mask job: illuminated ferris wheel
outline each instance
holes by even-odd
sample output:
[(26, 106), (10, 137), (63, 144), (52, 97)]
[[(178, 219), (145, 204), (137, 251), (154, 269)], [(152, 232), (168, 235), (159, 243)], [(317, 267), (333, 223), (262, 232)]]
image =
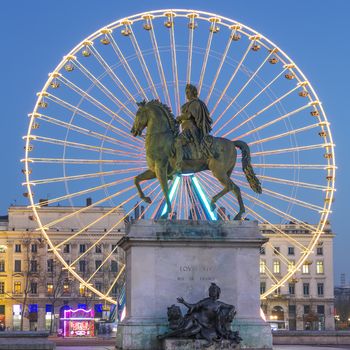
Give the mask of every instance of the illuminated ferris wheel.
[[(251, 147), (252, 164), (263, 186), (263, 194), (252, 193), (238, 164), (232, 176), (241, 189), (246, 208), (245, 218), (267, 225), (274, 236), (287, 240), (295, 247), (297, 260), (293, 263), (288, 257), (279, 252), (281, 262), (289, 267), (283, 275), (277, 275), (266, 265), (266, 272), (271, 281), (271, 286), (261, 297), (266, 297), (294, 276), (314, 249), (327, 222), (333, 198), (335, 174), (334, 146), (330, 129), (323, 107), (309, 81), (287, 54), (263, 35), (236, 21), (206, 11), (182, 10), (158, 10), (134, 15), (114, 22), (90, 35), (71, 50), (55, 68), (39, 93), (34, 109), (30, 115), (28, 132), (26, 136), (24, 167), (26, 193), (39, 229), (62, 264), (84, 286), (111, 303), (117, 303), (110, 295), (111, 290), (98, 290), (94, 284), (95, 272), (85, 277), (75, 267), (86, 253), (82, 253), (72, 262), (66, 262), (59, 248), (71, 238), (63, 238), (61, 242), (52, 239), (53, 229), (58, 220), (46, 220), (39, 209), (43, 206), (64, 206), (72, 209), (58, 221), (75, 220), (91, 208), (105, 207), (105, 213), (90, 223), (83, 222), (72, 237), (90, 243), (89, 247), (102, 244), (115, 229), (142, 207), (141, 213), (136, 219), (158, 219), (164, 210), (164, 202), (159, 183), (155, 180), (143, 184), (146, 195), (152, 198), (152, 203), (139, 203), (133, 178), (147, 168), (144, 147), (144, 139), (132, 137), (130, 133), (137, 107), (136, 103), (145, 100), (158, 99), (169, 106), (175, 115), (180, 115), (180, 107), (185, 101), (185, 85), (190, 82), (198, 87), (199, 97), (208, 105), (213, 121), (213, 135), (235, 140), (242, 139)], [(207, 201), (222, 187), (208, 171), (193, 175), (175, 176), (169, 183), (173, 214), (177, 219), (208, 220), (230, 220), (237, 214), (238, 205), (233, 195), (229, 193), (218, 201), (218, 210), (212, 213)], [(309, 238), (302, 241), (282, 227), (289, 223), (296, 224), (309, 232)], [(108, 227), (97, 237), (90, 232), (109, 216)], [(114, 274), (113, 286), (121, 277), (124, 265)], [(116, 211), (122, 213), (118, 220), (112, 220)], [(94, 200), (84, 207), (87, 196)], [(111, 257), (107, 256), (102, 265), (109, 264)], [(39, 198), (46, 198), (50, 193), (44, 204)], [(274, 249), (267, 243), (266, 249)]]

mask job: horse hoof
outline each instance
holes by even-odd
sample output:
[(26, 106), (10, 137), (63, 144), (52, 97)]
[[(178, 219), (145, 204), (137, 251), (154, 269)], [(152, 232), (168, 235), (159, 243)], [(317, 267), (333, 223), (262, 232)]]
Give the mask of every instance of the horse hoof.
[(143, 197), (142, 200), (143, 198), (144, 202), (149, 203), (149, 204), (153, 202), (152, 201), (150, 197)]
[(237, 214), (234, 218), (233, 220), (242, 220), (242, 218), (241, 214)]

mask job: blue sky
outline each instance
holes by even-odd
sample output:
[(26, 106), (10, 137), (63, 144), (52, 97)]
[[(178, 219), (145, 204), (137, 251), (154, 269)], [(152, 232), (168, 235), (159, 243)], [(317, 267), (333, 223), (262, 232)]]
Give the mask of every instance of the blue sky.
[(349, 87), (350, 74), (348, 66), (350, 50), (348, 43), (350, 3), (346, 0), (322, 1), (311, 0), (305, 1), (248, 1), (196, 1), (115, 1), (103, 0), (15, 1), (8, 2), (2, 1), (0, 5), (1, 53), (1, 77), (0, 92), (2, 127), (0, 143), (1, 147), (2, 159), (0, 210), (3, 215), (10, 204), (25, 204), (20, 184), (23, 180), (19, 161), (23, 156), (23, 143), (21, 138), (26, 132), (28, 120), (27, 115), (33, 108), (36, 92), (40, 90), (47, 78), (47, 74), (55, 67), (61, 58), (65, 54), (78, 42), (99, 28), (115, 20), (139, 12), (163, 8), (191, 8), (215, 13), (232, 18), (249, 26), (264, 34), (287, 52), (301, 68), (316, 89), (328, 116), (336, 145), (336, 158), (338, 167), (336, 184), (337, 190), (331, 218), (333, 229), (337, 236), (335, 240), (335, 277), (338, 282), (340, 272), (346, 272), (349, 281), (350, 273), (347, 257), (350, 244), (348, 215), (350, 194), (349, 177), (350, 169), (348, 152), (349, 144), (347, 131), (350, 125), (348, 113)]

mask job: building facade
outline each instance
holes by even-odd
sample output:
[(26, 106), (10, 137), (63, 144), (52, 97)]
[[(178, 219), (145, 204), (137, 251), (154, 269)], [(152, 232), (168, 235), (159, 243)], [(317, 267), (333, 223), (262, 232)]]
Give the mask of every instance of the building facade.
[[(99, 298), (79, 284), (57, 260), (38, 230), (30, 209), (16, 206), (9, 208), (8, 216), (0, 217), (0, 330), (51, 330), (55, 332), (61, 328), (59, 320), (64, 310), (81, 308), (86, 309), (93, 309), (96, 320), (106, 320), (110, 318), (111, 305), (106, 304)], [(89, 249), (112, 223), (118, 222), (124, 215), (122, 210), (116, 211), (106, 219), (102, 219), (88, 231), (71, 238), (78, 231), (80, 223), (86, 225), (107, 212), (111, 208), (94, 207), (83, 211), (79, 216), (79, 220), (60, 220), (63, 216), (67, 217), (75, 208), (42, 206), (40, 215), (44, 222), (58, 221), (56, 225), (49, 229), (50, 240), (57, 243), (69, 239), (61, 248), (62, 255), (68, 263), (73, 261)], [(97, 289), (105, 293), (110, 287), (124, 259), (123, 251), (115, 248), (118, 241), (124, 233), (124, 221), (103, 240), (103, 245), (96, 245), (77, 264), (77, 269), (82, 277), (87, 276), (95, 271), (113, 250), (113, 255), (103, 267), (96, 273), (92, 282)], [(120, 293), (122, 283), (116, 283), (111, 290), (110, 296), (116, 299)]]
[[(285, 285), (279, 288), (262, 301), (262, 308), (268, 321), (274, 329), (305, 330), (334, 330), (334, 296), (333, 273), (333, 240), (334, 236), (329, 225), (327, 225), (314, 251), (310, 255), (301, 268)], [(269, 224), (261, 224), (260, 228), (262, 233), (269, 238), (269, 242), (261, 250), (260, 270), (261, 282), (260, 286), (262, 294), (274, 284), (274, 278), (279, 279), (287, 273), (289, 269), (300, 257), (302, 250), (295, 241), (276, 235)], [(306, 247), (310, 241), (310, 232), (302, 225), (292, 223), (284, 225), (275, 225)]]

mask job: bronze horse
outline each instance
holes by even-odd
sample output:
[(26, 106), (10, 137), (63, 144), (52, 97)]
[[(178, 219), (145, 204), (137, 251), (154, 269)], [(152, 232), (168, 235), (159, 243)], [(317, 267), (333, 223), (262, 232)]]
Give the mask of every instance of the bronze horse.
[[(146, 152), (146, 158), (149, 169), (134, 178), (134, 182), (137, 188), (140, 198), (147, 203), (151, 203), (151, 198), (145, 196), (140, 186), (140, 182), (156, 178), (159, 180), (167, 205), (167, 212), (161, 217), (165, 219), (171, 211), (171, 203), (169, 199), (168, 180), (174, 173), (175, 169), (176, 161), (174, 142), (178, 133), (178, 125), (173, 115), (167, 106), (156, 100), (138, 103), (138, 109), (131, 132), (135, 136), (140, 136), (145, 128), (147, 128), (145, 144)], [(239, 205), (239, 211), (233, 220), (241, 220), (242, 215), (245, 211), (240, 189), (230, 178), (236, 162), (237, 154), (236, 147), (240, 149), (242, 153), (242, 167), (250, 186), (255, 193), (262, 193), (261, 185), (254, 172), (250, 162), (250, 152), (249, 147), (244, 141), (233, 141), (223, 138), (213, 137), (211, 149), (215, 157), (203, 157), (203, 159), (191, 160), (183, 160), (182, 173), (195, 173), (207, 170), (210, 170), (216, 179), (224, 186), (223, 190), (215, 195), (211, 200), (211, 207), (213, 211), (216, 207), (215, 203), (223, 196), (229, 192), (232, 191), (236, 197)]]

